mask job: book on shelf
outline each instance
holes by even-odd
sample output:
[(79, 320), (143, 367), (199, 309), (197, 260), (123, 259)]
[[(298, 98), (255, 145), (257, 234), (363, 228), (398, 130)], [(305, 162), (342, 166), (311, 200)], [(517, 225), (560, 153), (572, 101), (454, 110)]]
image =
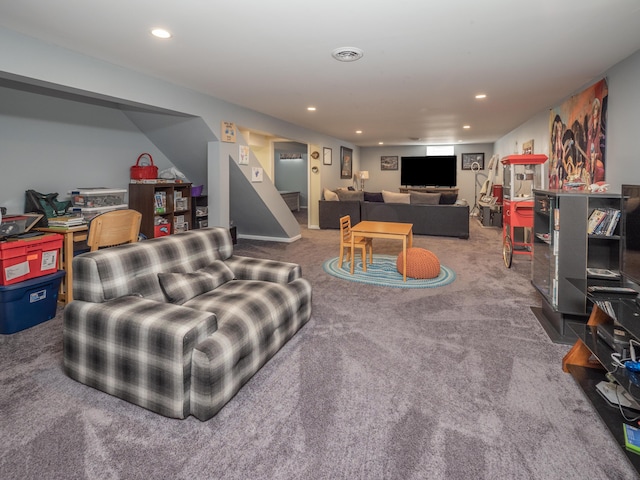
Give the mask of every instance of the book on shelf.
[(618, 224), (620, 216), (620, 210), (612, 208), (603, 209), (601, 208), (595, 208), (592, 212), (588, 220), (587, 233), (590, 234), (597, 235), (612, 236)]
[(603, 222), (607, 212), (603, 209), (597, 208), (592, 211), (589, 217), (588, 221), (587, 234), (594, 234), (601, 223)]
[(610, 278), (615, 279), (620, 278), (620, 273), (609, 269), (599, 268), (594, 268), (588, 267), (587, 272), (588, 276), (606, 278)]
[(155, 204), (155, 213), (166, 213), (166, 204), (167, 206), (166, 192), (162, 191), (158, 192), (155, 192), (154, 196)]

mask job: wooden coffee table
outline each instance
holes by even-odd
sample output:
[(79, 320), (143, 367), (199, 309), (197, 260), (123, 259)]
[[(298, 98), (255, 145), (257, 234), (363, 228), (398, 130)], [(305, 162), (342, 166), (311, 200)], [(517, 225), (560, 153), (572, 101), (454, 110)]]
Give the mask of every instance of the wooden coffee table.
[(381, 221), (362, 221), (352, 227), (351, 248), (351, 264), (350, 273), (353, 274), (355, 261), (354, 252), (354, 237), (379, 238), (385, 238), (402, 240), (403, 252), (403, 281), (406, 281), (406, 252), (407, 248), (411, 248), (413, 236), (412, 231), (413, 224), (409, 223), (383, 222)]

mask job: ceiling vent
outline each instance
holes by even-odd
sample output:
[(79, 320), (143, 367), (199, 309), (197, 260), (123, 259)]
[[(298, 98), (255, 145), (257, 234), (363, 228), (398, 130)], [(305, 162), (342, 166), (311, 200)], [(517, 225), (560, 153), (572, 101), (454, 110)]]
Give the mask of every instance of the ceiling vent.
[(343, 62), (353, 62), (359, 60), (363, 55), (363, 51), (356, 47), (341, 47), (336, 49), (332, 52), (332, 56), (337, 60)]

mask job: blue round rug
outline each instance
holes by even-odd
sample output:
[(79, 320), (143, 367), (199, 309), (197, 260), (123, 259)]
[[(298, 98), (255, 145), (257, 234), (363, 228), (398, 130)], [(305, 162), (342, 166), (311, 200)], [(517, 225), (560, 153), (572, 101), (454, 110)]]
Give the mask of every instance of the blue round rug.
[(350, 262), (343, 262), (342, 268), (338, 267), (339, 258), (335, 257), (324, 262), (323, 268), (328, 274), (345, 280), (374, 285), (401, 288), (432, 288), (444, 286), (453, 282), (456, 277), (455, 272), (451, 269), (441, 264), (440, 274), (437, 277), (429, 279), (416, 279), (408, 277), (405, 283), (401, 274), (397, 272), (396, 265), (396, 256), (378, 254), (374, 254), (373, 264), (367, 264), (367, 272), (363, 272), (362, 267), (362, 262), (359, 256), (356, 256), (356, 262), (353, 275), (350, 274)]

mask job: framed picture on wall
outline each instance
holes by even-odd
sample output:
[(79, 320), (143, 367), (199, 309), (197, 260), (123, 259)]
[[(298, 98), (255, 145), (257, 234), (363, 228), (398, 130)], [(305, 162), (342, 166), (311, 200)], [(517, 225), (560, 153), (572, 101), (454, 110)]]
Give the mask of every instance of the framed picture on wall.
[(323, 150), (323, 165), (332, 165), (332, 149), (328, 147), (324, 147)]
[(398, 156), (381, 156), (381, 169), (382, 171), (389, 170), (398, 170), (398, 165), (399, 163)]
[(352, 179), (352, 161), (353, 153), (352, 149), (345, 147), (341, 147), (340, 164), (341, 171), (340, 178), (343, 179)]
[(461, 153), (462, 165), (462, 170), (484, 170), (484, 153)]

